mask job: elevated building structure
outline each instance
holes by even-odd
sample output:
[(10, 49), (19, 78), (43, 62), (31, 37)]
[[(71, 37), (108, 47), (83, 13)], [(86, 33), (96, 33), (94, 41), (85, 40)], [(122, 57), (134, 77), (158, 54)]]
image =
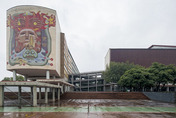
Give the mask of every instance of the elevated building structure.
[[(30, 87), (31, 89), (32, 106), (37, 106), (37, 88), (39, 88), (39, 102), (41, 99), (41, 88), (45, 88), (45, 103), (48, 104), (48, 97), (49, 87), (52, 94), (53, 101), (55, 101), (56, 95), (59, 101), (60, 99), (60, 94), (71, 90), (71, 88), (74, 85), (68, 83), (68, 75), (73, 74), (80, 73), (66, 43), (66, 39), (64, 33), (62, 33), (56, 11), (55, 10), (39, 6), (25, 5), (21, 5), (23, 6), (18, 6), (11, 8), (7, 10), (7, 43), (6, 56), (7, 70), (13, 72), (13, 81), (4, 81), (0, 82), (0, 106), (4, 106), (4, 98), (7, 96), (4, 96), (4, 88), (7, 86), (18, 86), (18, 103), (21, 108), (21, 101), (24, 100), (21, 95), (22, 93), (22, 87)], [(26, 80), (21, 82), (16, 81), (16, 73), (24, 76)], [(57, 95), (54, 94), (57, 93)]]
[(64, 33), (62, 33), (56, 11), (48, 8), (36, 6), (28, 6), (18, 6), (11, 8), (7, 11), (7, 70), (13, 71), (14, 75), (17, 73), (23, 75), (27, 78), (35, 80), (42, 78), (68, 78), (68, 74), (79, 73), (79, 71), (71, 54), (69, 50), (66, 42)]

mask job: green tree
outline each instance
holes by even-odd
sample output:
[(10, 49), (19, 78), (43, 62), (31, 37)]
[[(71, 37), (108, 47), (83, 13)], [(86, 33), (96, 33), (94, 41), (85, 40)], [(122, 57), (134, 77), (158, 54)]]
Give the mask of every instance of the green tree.
[(173, 65), (165, 65), (157, 62), (153, 62), (155, 63), (151, 63), (153, 64), (148, 68), (149, 72), (153, 75), (154, 79), (154, 83), (156, 87), (157, 92), (158, 91), (161, 84), (162, 84), (164, 88), (165, 84), (170, 83), (176, 84), (174, 82), (174, 80), (176, 76), (176, 67)]
[(117, 83), (122, 75), (128, 70), (132, 68), (134, 68), (139, 65), (135, 65), (131, 63), (127, 62), (126, 63), (122, 62), (121, 63), (119, 62), (111, 62), (109, 66), (110, 67), (105, 68), (107, 69), (103, 72), (103, 77), (105, 80), (105, 81), (109, 83), (110, 82)]
[(24, 81), (24, 77), (22, 76), (16, 76), (16, 81)]
[(176, 84), (176, 66), (175, 66), (172, 64), (171, 64), (167, 66), (168, 71), (167, 71), (170, 75), (170, 79), (169, 77), (168, 82), (174, 85)]
[(143, 88), (148, 88), (152, 87), (154, 82), (153, 83), (153, 78), (151, 73), (149, 73), (147, 69), (143, 67), (135, 67), (137, 68), (133, 68), (125, 72), (125, 74), (121, 76), (120, 80), (118, 82), (119, 85), (125, 87), (129, 88), (131, 91), (133, 87), (134, 90), (141, 91), (142, 91)]
[[(22, 76), (16, 76), (16, 81), (24, 81), (24, 77)], [(5, 78), (1, 81), (13, 81), (13, 77), (3, 77)]]
[(11, 77), (3, 77), (5, 78), (1, 81), (13, 81), (13, 78)]

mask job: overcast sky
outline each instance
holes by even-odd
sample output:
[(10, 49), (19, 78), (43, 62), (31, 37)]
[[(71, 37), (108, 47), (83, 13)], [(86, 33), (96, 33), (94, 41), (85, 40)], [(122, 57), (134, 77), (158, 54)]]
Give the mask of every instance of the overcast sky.
[(12, 7), (19, 5), (37, 5), (57, 10), (58, 17), (60, 24), (62, 32), (65, 33), (68, 46), (73, 57), (80, 71), (80, 72), (84, 72), (104, 70), (104, 58), (109, 48), (147, 48), (153, 44), (164, 45), (176, 45), (176, 0), (2, 0), (0, 6), (0, 39), (1, 43), (0, 58), (0, 81), (6, 76), (12, 76), (11, 72), (6, 71), (6, 10)]

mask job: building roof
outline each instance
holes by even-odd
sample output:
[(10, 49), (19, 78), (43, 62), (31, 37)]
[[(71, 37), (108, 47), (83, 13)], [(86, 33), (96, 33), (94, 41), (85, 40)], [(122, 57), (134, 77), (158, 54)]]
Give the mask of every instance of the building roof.
[(153, 45), (148, 48), (149, 49), (176, 49), (176, 46), (166, 45)]

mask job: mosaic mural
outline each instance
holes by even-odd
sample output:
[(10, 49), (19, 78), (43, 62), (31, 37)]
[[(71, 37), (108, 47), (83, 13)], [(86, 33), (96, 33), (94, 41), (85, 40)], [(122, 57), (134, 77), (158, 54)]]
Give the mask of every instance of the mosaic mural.
[(49, 31), (50, 26), (51, 27), (55, 27), (55, 16), (53, 15), (48, 15), (43, 13), (37, 12), (39, 13), (31, 12), (26, 12), (7, 16), (7, 27), (10, 27), (10, 31), (9, 50), (9, 62), (6, 63), (12, 65), (14, 65), (18, 64), (23, 66), (27, 65), (34, 66), (43, 66), (47, 64), (51, 65), (52, 67), (53, 63), (48, 63), (48, 59), (49, 60), (53, 61), (53, 58), (49, 58), (49, 56), (51, 52), (51, 39)]

